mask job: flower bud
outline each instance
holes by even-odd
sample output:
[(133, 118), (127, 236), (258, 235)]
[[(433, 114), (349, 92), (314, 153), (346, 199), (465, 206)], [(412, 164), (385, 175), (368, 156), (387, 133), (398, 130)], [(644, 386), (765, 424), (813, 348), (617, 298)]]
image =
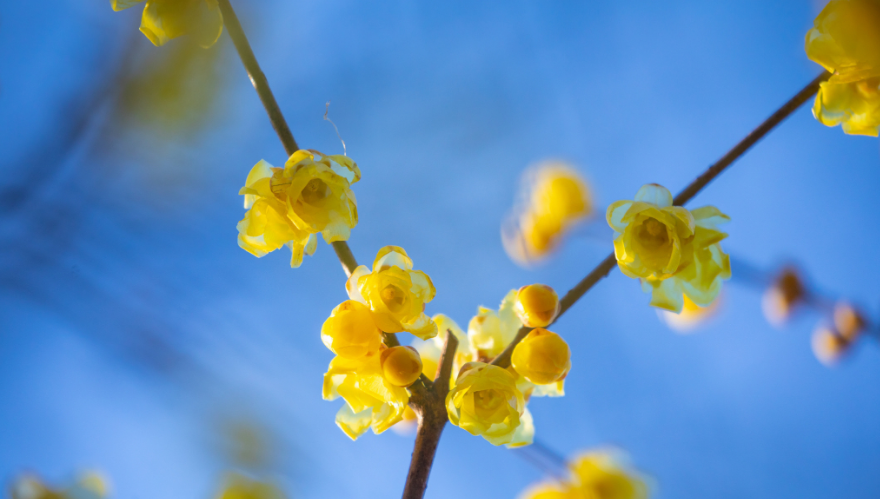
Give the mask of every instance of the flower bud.
[(793, 267), (785, 267), (775, 279), (772, 285), (766, 291), (762, 300), (762, 305), (765, 316), (769, 322), (775, 326), (780, 326), (788, 320), (796, 307), (802, 303), (806, 297), (806, 287), (799, 273)]
[(383, 375), (390, 384), (401, 387), (406, 387), (414, 383), (421, 376), (423, 367), (421, 359), (418, 353), (414, 348), (407, 346), (397, 346), (386, 349), (382, 352), (380, 358)]
[(350, 358), (358, 358), (379, 350), (382, 343), (381, 332), (374, 321), (369, 307), (361, 303), (351, 300), (347, 300), (334, 308), (329, 318), (324, 322), (321, 332), (322, 341), (330, 350), (341, 357)]
[(844, 338), (849, 341), (853, 341), (859, 336), (866, 326), (866, 320), (860, 312), (850, 304), (844, 302), (840, 302), (835, 305), (833, 317), (836, 331)]
[(566, 342), (557, 334), (542, 328), (535, 328), (514, 348), (511, 360), (512, 365), (517, 372), (531, 382), (537, 385), (549, 384), (564, 379), (571, 367), (570, 350)]
[(836, 364), (849, 349), (851, 343), (836, 331), (826, 326), (820, 326), (814, 333), (812, 337), (812, 349), (818, 360), (827, 366), (832, 366)]
[(515, 306), (515, 313), (526, 327), (545, 327), (552, 323), (555, 318), (558, 314), (560, 309), (560, 305), (557, 293), (551, 287), (540, 284), (532, 284), (520, 288), (517, 292)]

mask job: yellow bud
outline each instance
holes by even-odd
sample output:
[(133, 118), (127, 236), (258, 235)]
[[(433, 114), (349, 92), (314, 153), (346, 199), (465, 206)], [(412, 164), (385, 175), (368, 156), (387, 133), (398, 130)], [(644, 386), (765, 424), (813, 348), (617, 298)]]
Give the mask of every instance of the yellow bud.
[(800, 305), (806, 298), (806, 287), (797, 270), (791, 267), (786, 267), (781, 272), (770, 287), (765, 292), (762, 303), (764, 313), (769, 322), (776, 326), (781, 326), (789, 319), (796, 307)]
[(511, 360), (513, 368), (530, 382), (539, 385), (549, 384), (564, 379), (571, 367), (570, 350), (566, 342), (557, 334), (542, 328), (535, 328), (514, 349)]
[(828, 366), (832, 366), (836, 364), (848, 350), (851, 344), (848, 340), (832, 329), (824, 326), (818, 328), (814, 333), (812, 339), (812, 349), (819, 361)]
[(864, 329), (866, 325), (866, 321), (862, 314), (849, 303), (841, 302), (835, 305), (834, 312), (834, 320), (835, 328), (840, 335), (848, 341), (852, 341), (856, 339)]
[(350, 358), (357, 358), (379, 350), (382, 343), (381, 332), (374, 321), (369, 307), (361, 303), (351, 300), (347, 300), (338, 306), (331, 312), (331, 316), (323, 323), (321, 334), (323, 343), (332, 351), (341, 357)]
[(516, 295), (515, 312), (524, 325), (528, 327), (545, 327), (552, 323), (558, 314), (560, 309), (560, 305), (557, 293), (551, 287), (540, 284), (532, 284), (520, 288)]
[(382, 351), (380, 358), (383, 374), (386, 380), (392, 385), (402, 387), (406, 387), (412, 384), (420, 377), (423, 368), (421, 359), (418, 353), (414, 348), (407, 346), (396, 346)]

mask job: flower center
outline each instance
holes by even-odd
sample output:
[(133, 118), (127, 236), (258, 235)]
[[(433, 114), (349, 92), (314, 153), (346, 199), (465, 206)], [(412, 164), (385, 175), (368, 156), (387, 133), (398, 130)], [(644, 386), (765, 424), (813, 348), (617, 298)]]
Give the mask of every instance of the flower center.
[(504, 397), (496, 390), (492, 389), (477, 391), (474, 395), (474, 406), (477, 417), (482, 420), (491, 420), (496, 411), (506, 402)]
[(403, 308), (406, 298), (405, 292), (398, 287), (390, 284), (381, 290), (380, 295), (382, 300), (391, 312), (396, 312)]
[(309, 181), (303, 189), (301, 194), (303, 201), (309, 204), (314, 205), (319, 203), (327, 197), (329, 190), (325, 182), (316, 178)]
[(667, 230), (664, 224), (653, 218), (649, 218), (642, 226), (642, 229), (639, 235), (639, 238), (644, 247), (648, 249), (656, 249), (668, 243), (669, 239)]

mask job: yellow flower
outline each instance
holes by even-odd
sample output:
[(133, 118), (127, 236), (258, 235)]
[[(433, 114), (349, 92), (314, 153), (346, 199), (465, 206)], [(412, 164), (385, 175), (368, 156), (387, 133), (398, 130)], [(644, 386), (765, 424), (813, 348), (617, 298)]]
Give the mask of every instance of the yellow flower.
[(379, 352), (369, 354), (358, 359), (348, 359), (337, 356), (332, 360), (324, 377), (323, 396), (324, 400), (333, 400), (341, 396), (346, 402), (336, 415), (336, 423), (353, 441), (371, 427), (376, 435), (383, 432), (402, 419), (410, 396), (406, 389), (392, 384), (384, 377)]
[(520, 424), (525, 407), (523, 395), (516, 387), (516, 377), (508, 371), (500, 367), (480, 362), (472, 362), (464, 366), (458, 376), (456, 383), (447, 396), (446, 403), (449, 421), (474, 435), (480, 435), (494, 445), (508, 444), (512, 442), (516, 431)]
[(63, 489), (54, 489), (48, 486), (36, 475), (26, 474), (15, 479), (10, 488), (11, 499), (101, 499), (107, 496), (109, 487), (105, 478), (96, 472), (87, 472), (80, 475), (75, 483)]
[(509, 256), (518, 263), (527, 265), (542, 259), (554, 249), (569, 228), (592, 213), (592, 201), (586, 182), (574, 169), (565, 163), (550, 161), (531, 168), (524, 177), (523, 184), (522, 202), (515, 209), (508, 222), (502, 231), (502, 239)]
[(785, 267), (766, 290), (762, 298), (762, 308), (766, 319), (773, 325), (778, 327), (784, 325), (795, 311), (807, 298), (807, 288), (799, 272), (793, 267)]
[[(147, 0), (142, 17), (142, 21), (140, 29), (154, 45), (161, 46), (169, 40), (184, 35), (193, 35), (201, 46), (207, 48), (214, 44), (219, 38), (222, 32), (223, 21), (217, 0)], [(114, 11), (119, 11), (133, 6), (144, 0), (111, 0), (111, 5)]]
[(877, 136), (880, 128), (880, 28), (880, 3), (875, 0), (831, 0), (815, 20), (814, 27), (806, 35), (805, 49), (808, 57), (834, 74), (828, 81), (822, 83), (813, 108), (814, 116), (826, 126), (835, 126), (841, 123), (844, 133)]
[(349, 186), (360, 179), (360, 172), (356, 164), (345, 156), (325, 156), (315, 151), (298, 150), (289, 158), (284, 168), (277, 168), (262, 160), (253, 167), (240, 194), (245, 196), (244, 207), (250, 209), (238, 226), (240, 247), (260, 257), (285, 245), (292, 250), (291, 267), (297, 267), (301, 264), (304, 253), (313, 254), (317, 244), (316, 234), (320, 232), (327, 243), (349, 239), (351, 229), (357, 224), (356, 200)]
[(253, 479), (237, 473), (232, 473), (227, 476), (223, 488), (216, 499), (284, 499), (286, 496), (277, 486), (269, 482)]
[(399, 387), (407, 387), (411, 385), (419, 378), (422, 373), (423, 367), (421, 359), (415, 348), (407, 346), (396, 346), (383, 350), (380, 355), (380, 361), (384, 378), (392, 385)]
[(514, 311), (524, 325), (530, 327), (545, 327), (551, 324), (559, 313), (560, 307), (558, 296), (552, 287), (540, 284), (534, 284), (521, 287), (517, 292)]
[[(299, 229), (312, 233), (321, 233), (326, 243), (349, 240), (351, 229), (355, 227), (358, 221), (356, 199), (349, 186), (358, 181), (361, 175), (359, 168), (349, 157), (337, 155), (328, 157), (315, 151), (299, 150), (290, 156), (284, 167), (283, 174), (277, 183), (273, 181), (273, 189), (284, 189), (288, 208), (288, 216)], [(316, 153), (320, 156), (318, 160), (314, 159)]]
[(468, 326), (468, 342), (476, 360), (490, 360), (502, 352), (505, 348), (515, 337), (522, 324), (515, 311), (517, 290), (511, 290), (503, 299), (497, 312), (482, 306), (478, 308), (478, 314), (471, 319)]
[(689, 333), (693, 331), (716, 314), (719, 308), (721, 300), (721, 296), (717, 297), (709, 306), (701, 306), (696, 304), (685, 294), (681, 312), (676, 313), (666, 310), (658, 310), (657, 312), (660, 319), (676, 332), (683, 333)]
[(634, 201), (624, 200), (613, 203), (607, 210), (607, 221), (616, 232), (614, 243), (615, 255), (620, 269), (627, 276), (640, 279), (644, 290), (652, 294), (651, 305), (678, 313), (683, 308), (683, 295), (687, 295), (697, 305), (708, 306), (721, 290), (722, 281), (730, 277), (729, 257), (722, 251), (719, 242), (728, 235), (717, 229), (716, 225), (730, 221), (728, 217), (711, 205), (692, 210), (672, 205), (673, 198), (668, 190), (656, 184), (647, 184), (638, 191)]
[(291, 267), (297, 267), (301, 265), (304, 253), (313, 254), (316, 248), (317, 239), (306, 231), (299, 229), (287, 215), (286, 197), (272, 188), (272, 180), (280, 176), (283, 169), (274, 167), (262, 160), (252, 168), (247, 178), (246, 185), (239, 192), (245, 196), (244, 207), (248, 209), (243, 220), (239, 222), (237, 227), (239, 232), (238, 242), (241, 247), (255, 256), (260, 257), (283, 246), (290, 248), (292, 253)]
[(825, 326), (820, 326), (814, 331), (811, 342), (813, 351), (818, 360), (827, 366), (831, 367), (837, 364), (841, 359), (850, 349), (852, 342), (843, 336), (837, 331), (832, 328)]
[(378, 352), (382, 345), (382, 337), (381, 332), (375, 324), (370, 308), (359, 302), (348, 300), (333, 309), (330, 316), (323, 324), (321, 334), (322, 341), (329, 349), (339, 356), (349, 358), (357, 358), (362, 357), (372, 352)]
[(353, 272), (346, 285), (350, 299), (369, 305), (378, 328), (387, 333), (408, 332), (422, 339), (427, 339), (437, 335), (437, 327), (433, 320), (424, 313), (425, 304), (432, 300), (436, 291), (428, 275), (421, 271), (412, 270), (413, 262), (402, 248), (394, 246), (386, 246), (379, 250), (371, 271), (365, 266), (360, 266)]
[(579, 455), (568, 463), (569, 475), (566, 479), (543, 482), (529, 488), (521, 495), (519, 499), (644, 499), (648, 497), (648, 489), (643, 479), (633, 471), (624, 467), (614, 453), (607, 451), (598, 451)]
[(514, 348), (511, 359), (511, 364), (516, 371), (531, 383), (538, 385), (546, 385), (563, 380), (571, 368), (570, 350), (566, 342), (557, 334), (542, 328), (535, 328)]

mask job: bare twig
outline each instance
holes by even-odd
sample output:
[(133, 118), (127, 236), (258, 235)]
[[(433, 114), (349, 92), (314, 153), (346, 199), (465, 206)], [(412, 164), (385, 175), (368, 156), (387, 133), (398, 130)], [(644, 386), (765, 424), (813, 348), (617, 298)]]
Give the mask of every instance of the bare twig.
[[(750, 133), (718, 161), (712, 165), (674, 198), (674, 204), (680, 206), (688, 202), (708, 184), (775, 127), (818, 92), (820, 84), (832, 75), (826, 71), (812, 81)], [(607, 257), (560, 300), (561, 310), (556, 320), (603, 278), (607, 276), (617, 263), (614, 252)], [(507, 367), (510, 363), (510, 358), (515, 347), (529, 332), (531, 328), (523, 327), (518, 332), (514, 340), (493, 360), (492, 364)]]

